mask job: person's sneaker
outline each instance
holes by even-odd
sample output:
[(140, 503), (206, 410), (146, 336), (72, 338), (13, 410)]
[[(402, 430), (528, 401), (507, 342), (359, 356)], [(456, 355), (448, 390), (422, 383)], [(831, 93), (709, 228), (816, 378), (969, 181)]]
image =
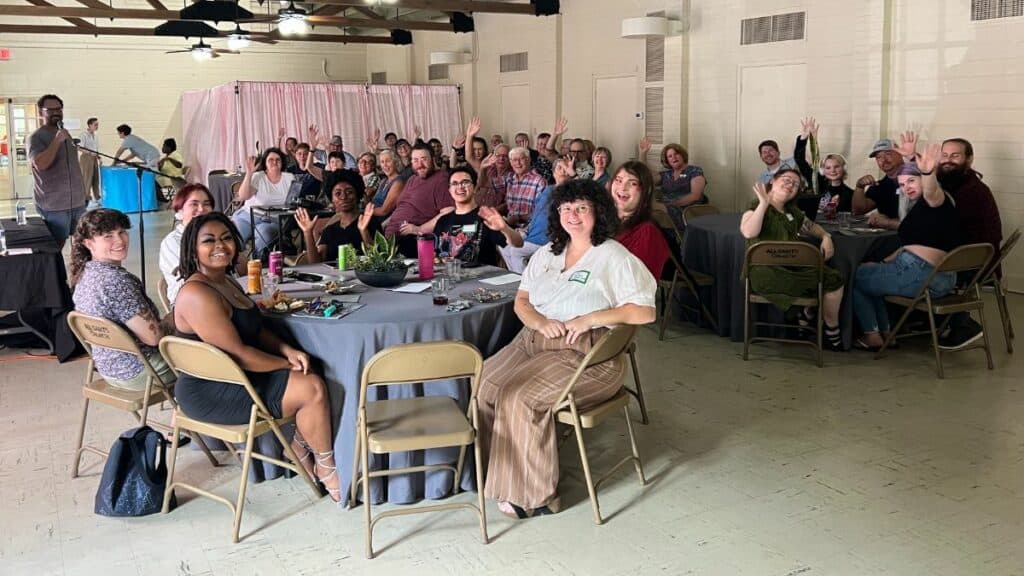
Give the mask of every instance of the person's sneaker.
[(948, 336), (939, 340), (939, 348), (945, 350), (958, 350), (966, 347), (984, 336), (981, 326), (972, 321), (970, 325), (962, 327), (957, 327), (952, 330)]

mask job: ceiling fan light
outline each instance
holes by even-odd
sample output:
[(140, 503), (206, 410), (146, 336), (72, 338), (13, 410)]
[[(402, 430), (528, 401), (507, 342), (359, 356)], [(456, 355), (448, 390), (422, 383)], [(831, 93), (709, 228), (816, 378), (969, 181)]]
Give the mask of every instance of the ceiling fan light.
[(208, 48), (198, 48), (192, 50), (191, 53), (192, 58), (197, 62), (203, 62), (212, 59), (212, 50)]
[(240, 34), (233, 34), (228, 37), (227, 44), (228, 48), (233, 51), (241, 50), (250, 47), (250, 40), (248, 36)]
[(281, 34), (290, 36), (293, 35), (303, 35), (308, 33), (309, 29), (306, 21), (304, 15), (299, 15), (298, 17), (292, 16), (283, 16), (282, 19), (278, 24), (278, 28)]

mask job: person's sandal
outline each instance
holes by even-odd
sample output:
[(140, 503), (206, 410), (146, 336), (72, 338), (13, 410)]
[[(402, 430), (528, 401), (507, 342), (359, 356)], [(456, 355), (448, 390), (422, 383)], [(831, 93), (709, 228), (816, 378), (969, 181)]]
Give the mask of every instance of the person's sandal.
[[(325, 452), (315, 453), (316, 462), (314, 467), (316, 480), (320, 483), (327, 492), (329, 497), (336, 503), (340, 502), (341, 498), (341, 487), (335, 488), (330, 488), (325, 482), (333, 477), (337, 477), (337, 465), (329, 466), (325, 464), (326, 460), (333, 458), (334, 454), (333, 450)], [(320, 476), (317, 469), (322, 469), (329, 472), (324, 476)]]
[(293, 445), (293, 449), (298, 459), (296, 463), (302, 466), (310, 476), (315, 479), (315, 462), (307, 466), (307, 461), (313, 459), (314, 452), (305, 440), (297, 428), (293, 436), (293, 442), (306, 452), (300, 455), (299, 450), (295, 450)]

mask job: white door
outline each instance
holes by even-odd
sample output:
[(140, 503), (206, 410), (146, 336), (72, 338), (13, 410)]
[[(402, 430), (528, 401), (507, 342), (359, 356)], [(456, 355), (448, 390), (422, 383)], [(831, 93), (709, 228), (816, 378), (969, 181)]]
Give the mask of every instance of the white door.
[(749, 198), (754, 197), (750, 187), (765, 167), (759, 156), (757, 145), (764, 140), (773, 139), (779, 144), (780, 154), (783, 159), (791, 157), (796, 136), (800, 130), (800, 119), (807, 115), (806, 104), (806, 64), (783, 64), (767, 66), (751, 66), (742, 68), (740, 82), (739, 143), (736, 209), (745, 209)]
[(605, 146), (611, 150), (613, 163), (609, 170), (630, 159), (636, 159), (638, 142), (641, 136), (641, 122), (637, 81), (636, 76), (595, 78), (595, 95), (593, 124), (594, 128), (593, 142), (598, 146)]
[[(502, 118), (502, 131), (503, 141), (511, 147), (514, 147), (514, 136), (519, 132), (532, 133), (530, 125), (530, 86), (525, 84), (502, 86), (501, 98)], [(491, 134), (480, 134), (489, 141)]]

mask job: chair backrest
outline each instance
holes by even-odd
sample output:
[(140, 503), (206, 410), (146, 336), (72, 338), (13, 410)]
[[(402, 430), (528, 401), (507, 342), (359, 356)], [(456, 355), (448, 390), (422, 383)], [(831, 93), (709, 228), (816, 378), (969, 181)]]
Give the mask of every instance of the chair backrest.
[(71, 330), (90, 354), (92, 345), (140, 356), (143, 356), (135, 340), (126, 330), (116, 323), (107, 319), (73, 311), (68, 314), (67, 321)]
[(228, 173), (228, 170), (224, 169), (218, 169), (216, 170), (212, 170), (208, 172), (208, 176), (219, 175), (224, 175)]
[(1003, 243), (997, 256), (994, 261), (990, 264), (982, 281), (983, 285), (991, 282), (997, 274), (1002, 263), (1013, 249), (1019, 240), (1022, 234), (1022, 228), (1017, 228)]
[(752, 266), (773, 266), (806, 267), (812, 268), (823, 267), (824, 262), (823, 255), (820, 249), (808, 243), (799, 241), (763, 241), (752, 245), (746, 250), (745, 268)]
[(238, 196), (238, 192), (240, 188), (241, 181), (236, 181), (231, 184), (231, 198), (235, 200)]
[(609, 361), (625, 353), (633, 341), (637, 329), (636, 325), (620, 325), (614, 327), (604, 334), (581, 361), (579, 366), (563, 390), (555, 404), (556, 411), (572, 391), (583, 372), (588, 368)]
[(272, 418), (271, 414), (249, 381), (245, 373), (229, 355), (214, 346), (203, 342), (172, 336), (166, 336), (159, 342), (159, 350), (168, 365), (177, 373), (184, 373), (197, 378), (242, 386), (246, 389), (257, 408), (265, 417)]
[(385, 349), (377, 353), (366, 363), (361, 376), (360, 408), (365, 408), (367, 388), (371, 386), (425, 382), (463, 378), (471, 378), (471, 399), (475, 397), (482, 369), (483, 359), (478, 349), (471, 344), (460, 341), (441, 341), (439, 342), (424, 342), (396, 345)]
[(682, 213), (684, 225), (688, 225), (692, 220), (703, 216), (719, 214), (720, 210), (713, 204), (694, 204), (685, 208)]
[[(965, 285), (965, 290), (971, 290), (984, 274), (995, 253), (995, 248), (989, 243), (978, 243), (961, 246), (949, 252), (935, 269), (932, 275), (944, 272), (956, 273), (970, 271), (975, 271), (969, 284)], [(924, 285), (927, 286), (930, 282), (930, 280)]]
[(171, 309), (168, 294), (168, 285), (166, 280), (162, 275), (158, 281), (158, 298), (165, 314), (170, 313)]

